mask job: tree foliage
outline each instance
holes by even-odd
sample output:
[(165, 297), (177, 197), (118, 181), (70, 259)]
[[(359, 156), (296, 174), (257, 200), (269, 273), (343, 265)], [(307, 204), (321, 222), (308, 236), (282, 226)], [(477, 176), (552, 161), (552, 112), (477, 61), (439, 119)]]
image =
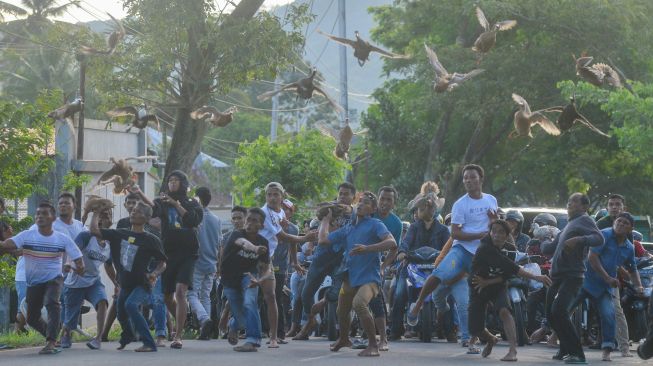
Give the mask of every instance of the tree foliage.
[(282, 183), (285, 189), (294, 200), (301, 203), (317, 203), (335, 197), (337, 185), (342, 182), (348, 164), (336, 158), (332, 153), (336, 142), (326, 138), (316, 131), (302, 132), (284, 142), (270, 143), (266, 137), (260, 137), (251, 144), (242, 144), (238, 152), (243, 155), (237, 159), (235, 163), (236, 171), (233, 177), (235, 192), (243, 198), (241, 203), (248, 206), (259, 205), (264, 202), (264, 196), (263, 189), (267, 183), (274, 181)]
[[(557, 86), (558, 81), (577, 80), (571, 55), (587, 51), (596, 61), (615, 65), (630, 78), (645, 80), (650, 70), (650, 59), (653, 53), (649, 39), (653, 22), (647, 15), (653, 9), (653, 4), (644, 0), (620, 3), (591, 0), (577, 1), (491, 0), (479, 2), (470, 0), (426, 1), (396, 1), (392, 6), (372, 8), (378, 25), (373, 31), (373, 39), (396, 51), (414, 55), (413, 60), (386, 60), (385, 70), (394, 77), (373, 93), (379, 103), (368, 108), (362, 123), (370, 128), (371, 172), (376, 185), (393, 184), (405, 195), (415, 194), (424, 178), (439, 180), (450, 206), (462, 190), (460, 168), (467, 163), (479, 163), (486, 168), (486, 190), (498, 196), (501, 205), (562, 205), (571, 191), (586, 191), (595, 199), (614, 191), (639, 197), (646, 184), (637, 189), (623, 184), (626, 178), (640, 173), (641, 164), (628, 157), (637, 155), (625, 143), (616, 113), (611, 114), (601, 110), (610, 106), (584, 105), (582, 111), (600, 129), (613, 131), (618, 138), (609, 140), (578, 126), (560, 137), (551, 137), (534, 127), (534, 139), (507, 139), (516, 107), (509, 96), (514, 92), (525, 97), (534, 109), (566, 104), (571, 93), (562, 96)], [(424, 42), (435, 49), (443, 65), (451, 72), (465, 72), (481, 66), (486, 72), (450, 93), (436, 94), (430, 89), (435, 74), (424, 53)], [(481, 6), (490, 21), (517, 19), (518, 25), (514, 30), (498, 33), (496, 46), (476, 65), (477, 57), (470, 48), (482, 30), (474, 15), (475, 5)], [(618, 93), (619, 98), (629, 98), (624, 91)]]

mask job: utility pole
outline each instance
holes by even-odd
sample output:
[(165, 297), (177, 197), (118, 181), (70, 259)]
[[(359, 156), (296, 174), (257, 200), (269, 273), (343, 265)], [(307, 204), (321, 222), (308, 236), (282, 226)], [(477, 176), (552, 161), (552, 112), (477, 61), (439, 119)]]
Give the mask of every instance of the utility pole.
[[(345, 45), (339, 44), (340, 68), (340, 105), (344, 108), (343, 116), (341, 116), (340, 126), (344, 128), (345, 121), (348, 117), (348, 97), (347, 74), (347, 48)], [(338, 0), (338, 12), (339, 36), (343, 38), (347, 37), (346, 29), (345, 0)]]
[[(279, 103), (279, 95), (275, 94), (272, 98), (272, 117), (270, 135), (270, 141), (275, 142), (277, 138), (278, 115)], [(275, 83), (274, 90), (276, 91), (280, 89), (281, 80), (278, 74), (275, 78)]]
[[(81, 53), (77, 53), (76, 58), (80, 65), (80, 76), (79, 97), (82, 101), (80, 110), (78, 116), (78, 125), (77, 134), (78, 136), (76, 152), (76, 158), (80, 163), (83, 159), (84, 153), (84, 120), (85, 98), (85, 84), (86, 68), (87, 64), (85, 55)], [(82, 187), (78, 186), (75, 191), (76, 202), (78, 207), (75, 211), (75, 219), (81, 219), (82, 195)], [(77, 175), (82, 174), (78, 170)]]

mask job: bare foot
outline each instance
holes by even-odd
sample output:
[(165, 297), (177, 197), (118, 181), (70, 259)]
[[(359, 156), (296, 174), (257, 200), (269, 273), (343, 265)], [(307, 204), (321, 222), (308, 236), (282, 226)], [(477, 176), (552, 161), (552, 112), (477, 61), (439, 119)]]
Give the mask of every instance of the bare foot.
[(492, 348), (498, 343), (498, 339), (495, 337), (493, 337), (488, 340), (486, 345), (483, 350), (481, 354), (483, 358), (484, 358), (488, 357), (491, 353), (492, 352)]
[(350, 347), (352, 346), (352, 342), (348, 339), (345, 341), (343, 341), (339, 339), (339, 340), (330, 346), (330, 350), (333, 352), (338, 352), (341, 348), (346, 347)]
[(362, 351), (358, 353), (358, 356), (363, 357), (376, 357), (380, 356), (379, 351), (380, 350), (376, 347), (367, 346), (369, 347), (367, 348)]
[(517, 360), (516, 354), (517, 355), (516, 351), (509, 351), (502, 359), (501, 357), (501, 361), (514, 362), (518, 361)]

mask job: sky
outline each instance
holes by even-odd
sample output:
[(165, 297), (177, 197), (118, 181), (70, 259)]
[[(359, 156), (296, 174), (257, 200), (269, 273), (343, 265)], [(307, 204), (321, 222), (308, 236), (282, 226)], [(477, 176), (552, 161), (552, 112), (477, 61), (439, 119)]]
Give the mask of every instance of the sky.
[[(85, 22), (100, 19), (104, 20), (109, 18), (106, 13), (110, 13), (117, 18), (123, 18), (125, 13), (122, 7), (122, 1), (114, 0), (81, 0), (81, 8), (73, 7), (65, 14), (57, 19), (72, 23)], [(280, 5), (292, 2), (292, 0), (265, 0), (263, 7), (268, 9)], [(14, 5), (20, 6), (22, 5), (20, 0), (3, 0)], [(216, 0), (220, 6), (226, 2), (223, 0)], [(59, 0), (57, 4), (64, 4), (67, 0)], [(5, 20), (11, 20), (12, 16), (5, 16)]]

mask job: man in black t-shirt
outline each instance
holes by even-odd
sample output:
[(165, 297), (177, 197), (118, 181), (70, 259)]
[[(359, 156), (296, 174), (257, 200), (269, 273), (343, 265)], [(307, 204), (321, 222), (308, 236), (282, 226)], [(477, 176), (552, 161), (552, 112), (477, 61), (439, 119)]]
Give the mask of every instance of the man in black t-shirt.
[(472, 260), (471, 271), (469, 278), (470, 287), (469, 312), (469, 331), (472, 337), (469, 343), (469, 353), (480, 353), (474, 342), (479, 338), (487, 344), (481, 356), (486, 357), (491, 353), (493, 347), (499, 340), (485, 328), (485, 317), (487, 304), (492, 302), (501, 319), (510, 346), (508, 354), (500, 360), (505, 361), (517, 361), (516, 352), (517, 340), (515, 323), (511, 313), (511, 308), (506, 285), (506, 281), (515, 275), (545, 283), (548, 287), (552, 282), (547, 276), (531, 274), (519, 266), (501, 251), (511, 244), (510, 250), (516, 250), (514, 244), (508, 242), (512, 229), (506, 221), (498, 219), (491, 225), (490, 234), (483, 238)]
[[(270, 279), (265, 277), (274, 275), (269, 269), (270, 261), (268, 253), (268, 241), (259, 234), (265, 220), (265, 213), (259, 208), (248, 209), (244, 230), (234, 230), (224, 246), (224, 258), (221, 269), (221, 278), (225, 294), (231, 306), (232, 318), (229, 322), (228, 342), (235, 346), (238, 341), (238, 330), (244, 327), (246, 332), (246, 341), (243, 345), (234, 347), (234, 351), (245, 352), (256, 352), (261, 340), (260, 321), (257, 298), (259, 282)], [(265, 274), (263, 277), (255, 278), (254, 274), (259, 272)]]
[[(139, 307), (150, 302), (151, 289), (157, 278), (165, 269), (167, 259), (163, 252), (160, 240), (155, 236), (145, 231), (144, 226), (152, 216), (152, 208), (140, 201), (131, 211), (130, 216), (131, 230), (123, 229), (110, 230), (98, 228), (98, 215), (94, 214), (91, 223), (91, 233), (100, 239), (105, 239), (109, 241), (112, 260), (117, 269), (120, 281), (120, 291), (117, 307), (117, 316), (122, 329), (118, 350), (123, 350), (127, 344), (137, 339), (133, 331), (139, 334), (144, 345), (134, 351), (141, 352), (153, 352), (158, 349), (150, 333), (148, 324), (141, 312)], [(148, 266), (153, 258), (157, 262), (157, 266), (152, 272), (148, 272)]]

